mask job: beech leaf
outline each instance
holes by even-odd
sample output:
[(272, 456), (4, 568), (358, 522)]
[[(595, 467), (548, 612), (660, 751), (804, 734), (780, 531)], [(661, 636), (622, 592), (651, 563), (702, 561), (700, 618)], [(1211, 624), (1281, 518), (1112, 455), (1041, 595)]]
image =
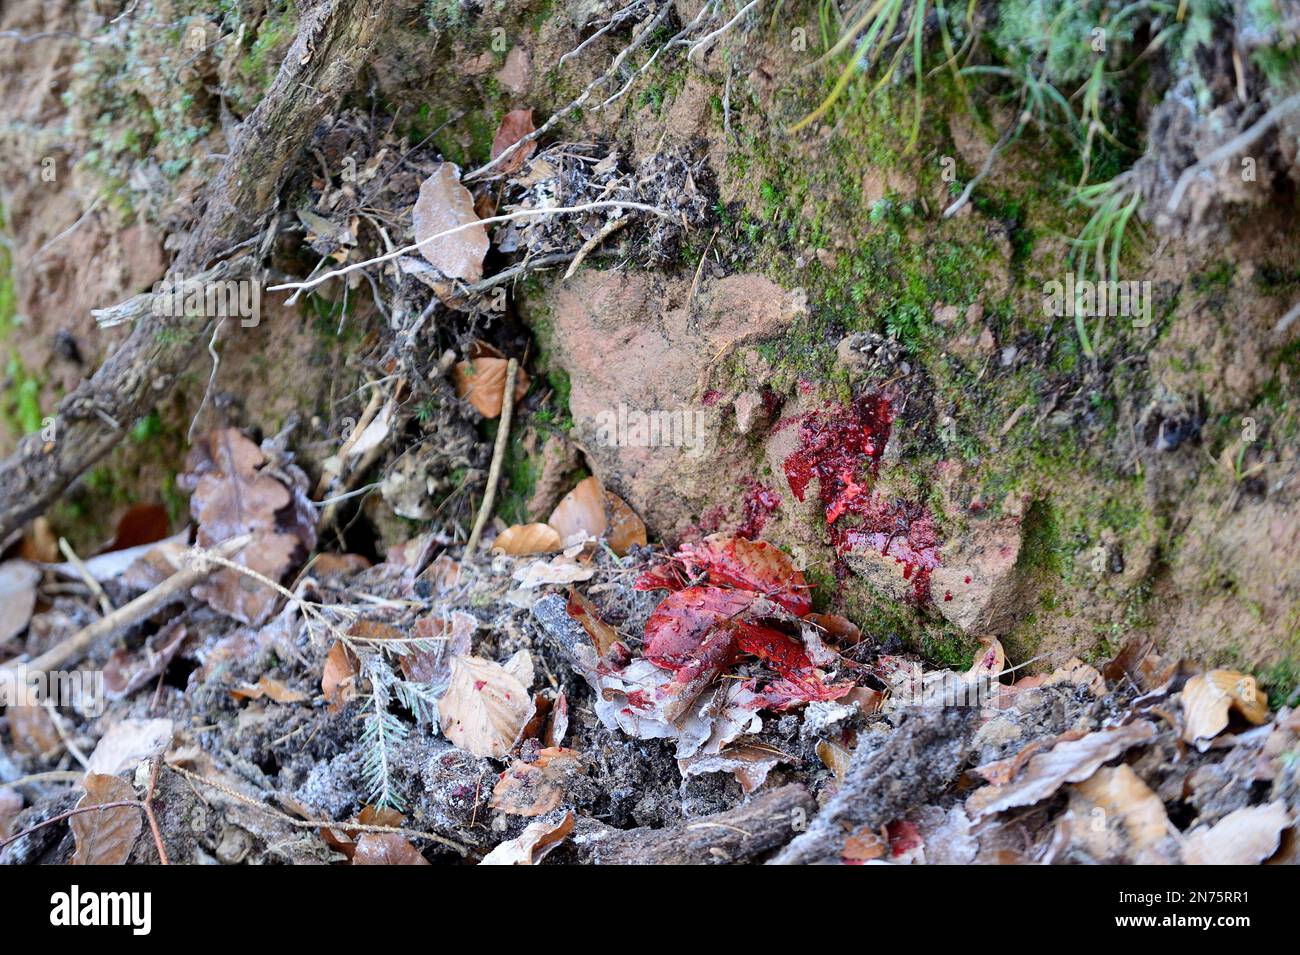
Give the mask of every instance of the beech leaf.
[[(422, 184), (413, 211), (414, 235), (424, 258), (447, 277), (473, 283), (482, 278), (484, 258), (489, 248), (488, 235), (475, 212), (472, 194), (460, 183), (459, 170), (454, 164), (443, 162)], [(461, 226), (469, 226), (447, 235), (441, 234)]]
[(518, 679), (497, 662), (473, 656), (458, 656), (452, 662), (450, 686), (438, 704), (442, 731), (452, 743), (475, 756), (498, 758), (505, 756), (516, 743), (535, 710), (532, 694)]
[[(533, 110), (530, 108), (513, 110), (505, 114), (494, 138), (491, 148), (491, 158), (495, 159), (521, 139), (535, 131), (532, 114)], [(536, 141), (525, 144), (496, 168), (503, 174), (511, 174), (520, 170), (536, 149)]]
[[(69, 824), (74, 836), (76, 848), (72, 861), (73, 865), (121, 865), (126, 863), (142, 827), (141, 809), (131, 806), (122, 806), (99, 811), (80, 813), (71, 817)], [(76, 808), (136, 800), (134, 789), (129, 783), (113, 775), (88, 772), (85, 778), (85, 793)]]

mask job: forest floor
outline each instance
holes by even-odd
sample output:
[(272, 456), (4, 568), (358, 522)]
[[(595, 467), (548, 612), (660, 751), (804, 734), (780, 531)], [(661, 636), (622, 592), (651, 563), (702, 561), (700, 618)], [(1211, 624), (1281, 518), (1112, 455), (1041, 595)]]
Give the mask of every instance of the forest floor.
[(0, 512), (0, 861), (128, 863), (1295, 863), (1300, 812), (1300, 249), (1300, 3), (1196, 0), (1185, 4), (853, 2), (350, 0), (19, 0), (0, 11), (0, 228), (1, 467)]

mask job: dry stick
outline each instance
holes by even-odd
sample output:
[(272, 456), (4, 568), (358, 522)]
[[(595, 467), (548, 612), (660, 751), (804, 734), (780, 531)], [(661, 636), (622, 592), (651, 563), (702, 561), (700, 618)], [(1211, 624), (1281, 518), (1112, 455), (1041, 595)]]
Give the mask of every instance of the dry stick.
[(65, 538), (60, 537), (58, 541), (58, 547), (66, 559), (78, 573), (97, 600), (104, 615), (112, 613), (114, 609), (111, 601), (98, 581), (93, 576), (85, 564), (75, 552)]
[(502, 410), (484, 498), (464, 552), (467, 556), (472, 555), (478, 544), (482, 531), (491, 512), (501, 471), (510, 429), (514, 399), (515, 382), (518, 370), (518, 361), (512, 357), (508, 362)]
[[(391, 0), (322, 0), (304, 8), (297, 34), (271, 86), (244, 123), (219, 172), (205, 188), (205, 210), (171, 267), (172, 272), (194, 278), (257, 235), (318, 123), (356, 83), (356, 77), (394, 4)], [(78, 476), (118, 445), (129, 426), (167, 398), (207, 340), (211, 319), (151, 314), (149, 296), (132, 299), (133, 312), (140, 318), (128, 339), (111, 353), (94, 375), (61, 401), (53, 427), (57, 440), (47, 442), (38, 432), (28, 436), (0, 466), (0, 540), (42, 511)], [(256, 265), (241, 274), (231, 269), (231, 278), (250, 278)]]
[[(15, 660), (0, 665), (0, 670), (24, 670), (29, 674), (48, 671), (80, 660), (97, 642), (110, 636), (117, 631), (141, 620), (208, 576), (214, 568), (201, 565), (180, 570), (151, 590), (79, 631), (71, 637), (27, 663)], [(221, 543), (214, 549), (217, 556), (226, 557), (243, 547), (252, 539), (248, 534)]]
[(166, 767), (189, 781), (199, 783), (241, 803), (279, 819), (287, 824), (298, 828), (321, 829), (340, 829), (380, 833), (390, 833), (430, 840), (456, 851), (463, 857), (469, 852), (467, 847), (448, 838), (434, 833), (389, 826), (324, 820), (301, 820), (217, 782), (174, 765), (168, 763)]
[(1287, 98), (1270, 109), (1251, 127), (1234, 137), (1182, 172), (1167, 203), (1167, 212), (1176, 212), (1186, 191), (1196, 176), (1226, 160), (1252, 145), (1284, 117), (1300, 108), (1300, 92)]

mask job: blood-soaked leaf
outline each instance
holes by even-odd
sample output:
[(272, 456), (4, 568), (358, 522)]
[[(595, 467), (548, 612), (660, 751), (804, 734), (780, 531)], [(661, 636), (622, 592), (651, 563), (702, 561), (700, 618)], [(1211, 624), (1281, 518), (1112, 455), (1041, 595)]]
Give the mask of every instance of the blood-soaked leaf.
[(644, 656), (651, 662), (666, 669), (689, 671), (677, 677), (683, 680), (711, 669), (719, 669), (730, 663), (734, 655), (734, 636), (730, 629), (718, 627), (720, 623), (734, 619), (747, 610), (755, 599), (754, 593), (708, 587), (693, 587), (671, 593), (655, 609), (646, 623)]
[(515, 760), (499, 779), (494, 788), (490, 807), (509, 814), (523, 816), (539, 816), (557, 808), (563, 800), (566, 788), (573, 776), (583, 771), (577, 751), (560, 747), (549, 747), (540, 751), (534, 761)]
[(548, 524), (542, 523), (532, 523), (512, 526), (499, 534), (493, 545), (493, 550), (498, 550), (508, 555), (515, 556), (556, 552), (563, 548), (563, 542), (557, 531)]
[(793, 637), (771, 627), (740, 620), (731, 625), (736, 636), (737, 648), (762, 660), (783, 675), (795, 673), (811, 668), (812, 664), (801, 642)]
[(306, 694), (291, 688), (279, 681), (264, 675), (254, 684), (233, 688), (230, 693), (237, 698), (253, 700), (268, 698), (277, 703), (286, 704), (305, 702), (309, 699)]
[(352, 865), (430, 865), (415, 846), (399, 834), (363, 832), (357, 837), (352, 857)]
[[(499, 417), (502, 411), (508, 362), (506, 358), (489, 355), (480, 355), (457, 363), (453, 369), (453, 378), (458, 397), (467, 400), (484, 418), (493, 419)], [(521, 367), (516, 373), (515, 402), (521, 401), (529, 388), (529, 378)]]
[(600, 616), (598, 609), (587, 597), (575, 590), (570, 590), (567, 608), (568, 615), (580, 623), (592, 639), (599, 659), (605, 657), (612, 647), (621, 641), (617, 629), (604, 621)]
[(472, 194), (460, 182), (458, 167), (450, 163), (441, 163), (421, 186), (419, 196), (413, 210), (414, 235), (424, 258), (447, 277), (473, 283), (482, 278), (483, 261), (489, 247), (488, 235), (475, 212)]
[(518, 837), (501, 843), (482, 859), (479, 865), (533, 865), (538, 863), (570, 834), (575, 824), (574, 814), (570, 811), (558, 820), (538, 820), (529, 824)]
[(989, 637), (982, 641), (983, 645), (981, 650), (976, 655), (971, 668), (966, 673), (966, 677), (983, 677), (996, 678), (1004, 669), (1006, 660), (1005, 652), (1000, 642), (995, 638)]
[(471, 656), (460, 656), (453, 659), (450, 686), (438, 704), (442, 730), (452, 743), (475, 756), (501, 758), (513, 747), (533, 714), (535, 707), (531, 693), (512, 673), (493, 661)]
[[(532, 115), (532, 108), (509, 111), (503, 118), (493, 141), (491, 149), (491, 158), (495, 159), (521, 139), (535, 131)], [(498, 171), (505, 174), (511, 174), (519, 170), (536, 149), (536, 142), (532, 141), (519, 148), (497, 167)]]
[(828, 702), (842, 698), (853, 689), (853, 684), (848, 682), (836, 683), (827, 683), (818, 670), (810, 669), (801, 672), (789, 674), (767, 685), (759, 695), (760, 706), (779, 711), (812, 702)]
[(577, 541), (605, 536), (608, 526), (605, 508), (604, 492), (598, 477), (592, 476), (582, 481), (560, 501), (546, 522), (557, 531), (566, 545)]
[[(142, 827), (141, 809), (131, 806), (120, 807), (76, 814), (69, 821), (77, 848), (71, 862), (76, 865), (123, 865), (128, 858)], [(127, 801), (133, 801), (137, 798), (131, 785), (115, 776), (88, 772), (85, 778), (85, 794), (77, 804), (77, 808)]]
[(624, 500), (611, 492), (606, 491), (604, 495), (608, 518), (608, 528), (607, 537), (610, 548), (619, 556), (624, 556), (631, 551), (633, 547), (644, 547), (648, 543), (647, 531), (645, 523)]
[(691, 578), (704, 574), (712, 585), (753, 591), (767, 596), (797, 616), (810, 612), (812, 608), (808, 585), (802, 573), (795, 568), (788, 555), (775, 546), (763, 541), (751, 541), (741, 537), (726, 535), (714, 535), (701, 541), (684, 546), (677, 556), (683, 561)]
[(322, 691), (332, 710), (337, 710), (345, 703), (358, 695), (356, 681), (360, 671), (359, 659), (342, 641), (336, 640), (328, 653), (322, 675)]

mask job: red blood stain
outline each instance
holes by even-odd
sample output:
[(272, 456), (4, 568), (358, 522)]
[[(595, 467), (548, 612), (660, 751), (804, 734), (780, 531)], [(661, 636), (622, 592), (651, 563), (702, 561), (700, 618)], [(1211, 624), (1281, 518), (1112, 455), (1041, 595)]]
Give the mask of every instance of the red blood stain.
[(486, 682), (485, 680), (475, 680), (475, 690), (481, 690), (485, 686)]
[(705, 407), (714, 407), (722, 397), (722, 393), (715, 389), (707, 389), (702, 396), (702, 401)]
[(785, 459), (784, 468), (791, 491), (802, 502), (814, 477), (818, 482), (818, 493), (837, 553), (842, 557), (851, 552), (872, 549), (903, 564), (903, 576), (911, 585), (913, 596), (920, 602), (930, 599), (930, 572), (940, 564), (933, 515), (921, 504), (887, 500), (871, 491), (892, 428), (893, 416), (891, 400), (883, 394), (860, 395), (850, 406), (812, 411), (799, 419), (799, 446)]
[(778, 494), (752, 478), (747, 481), (748, 490), (744, 500), (742, 522), (736, 533), (740, 536), (750, 540), (755, 540), (760, 536), (770, 516), (780, 506), (780, 498)]
[(949, 602), (954, 598), (950, 591), (945, 591), (944, 598), (943, 598), (945, 602)]

